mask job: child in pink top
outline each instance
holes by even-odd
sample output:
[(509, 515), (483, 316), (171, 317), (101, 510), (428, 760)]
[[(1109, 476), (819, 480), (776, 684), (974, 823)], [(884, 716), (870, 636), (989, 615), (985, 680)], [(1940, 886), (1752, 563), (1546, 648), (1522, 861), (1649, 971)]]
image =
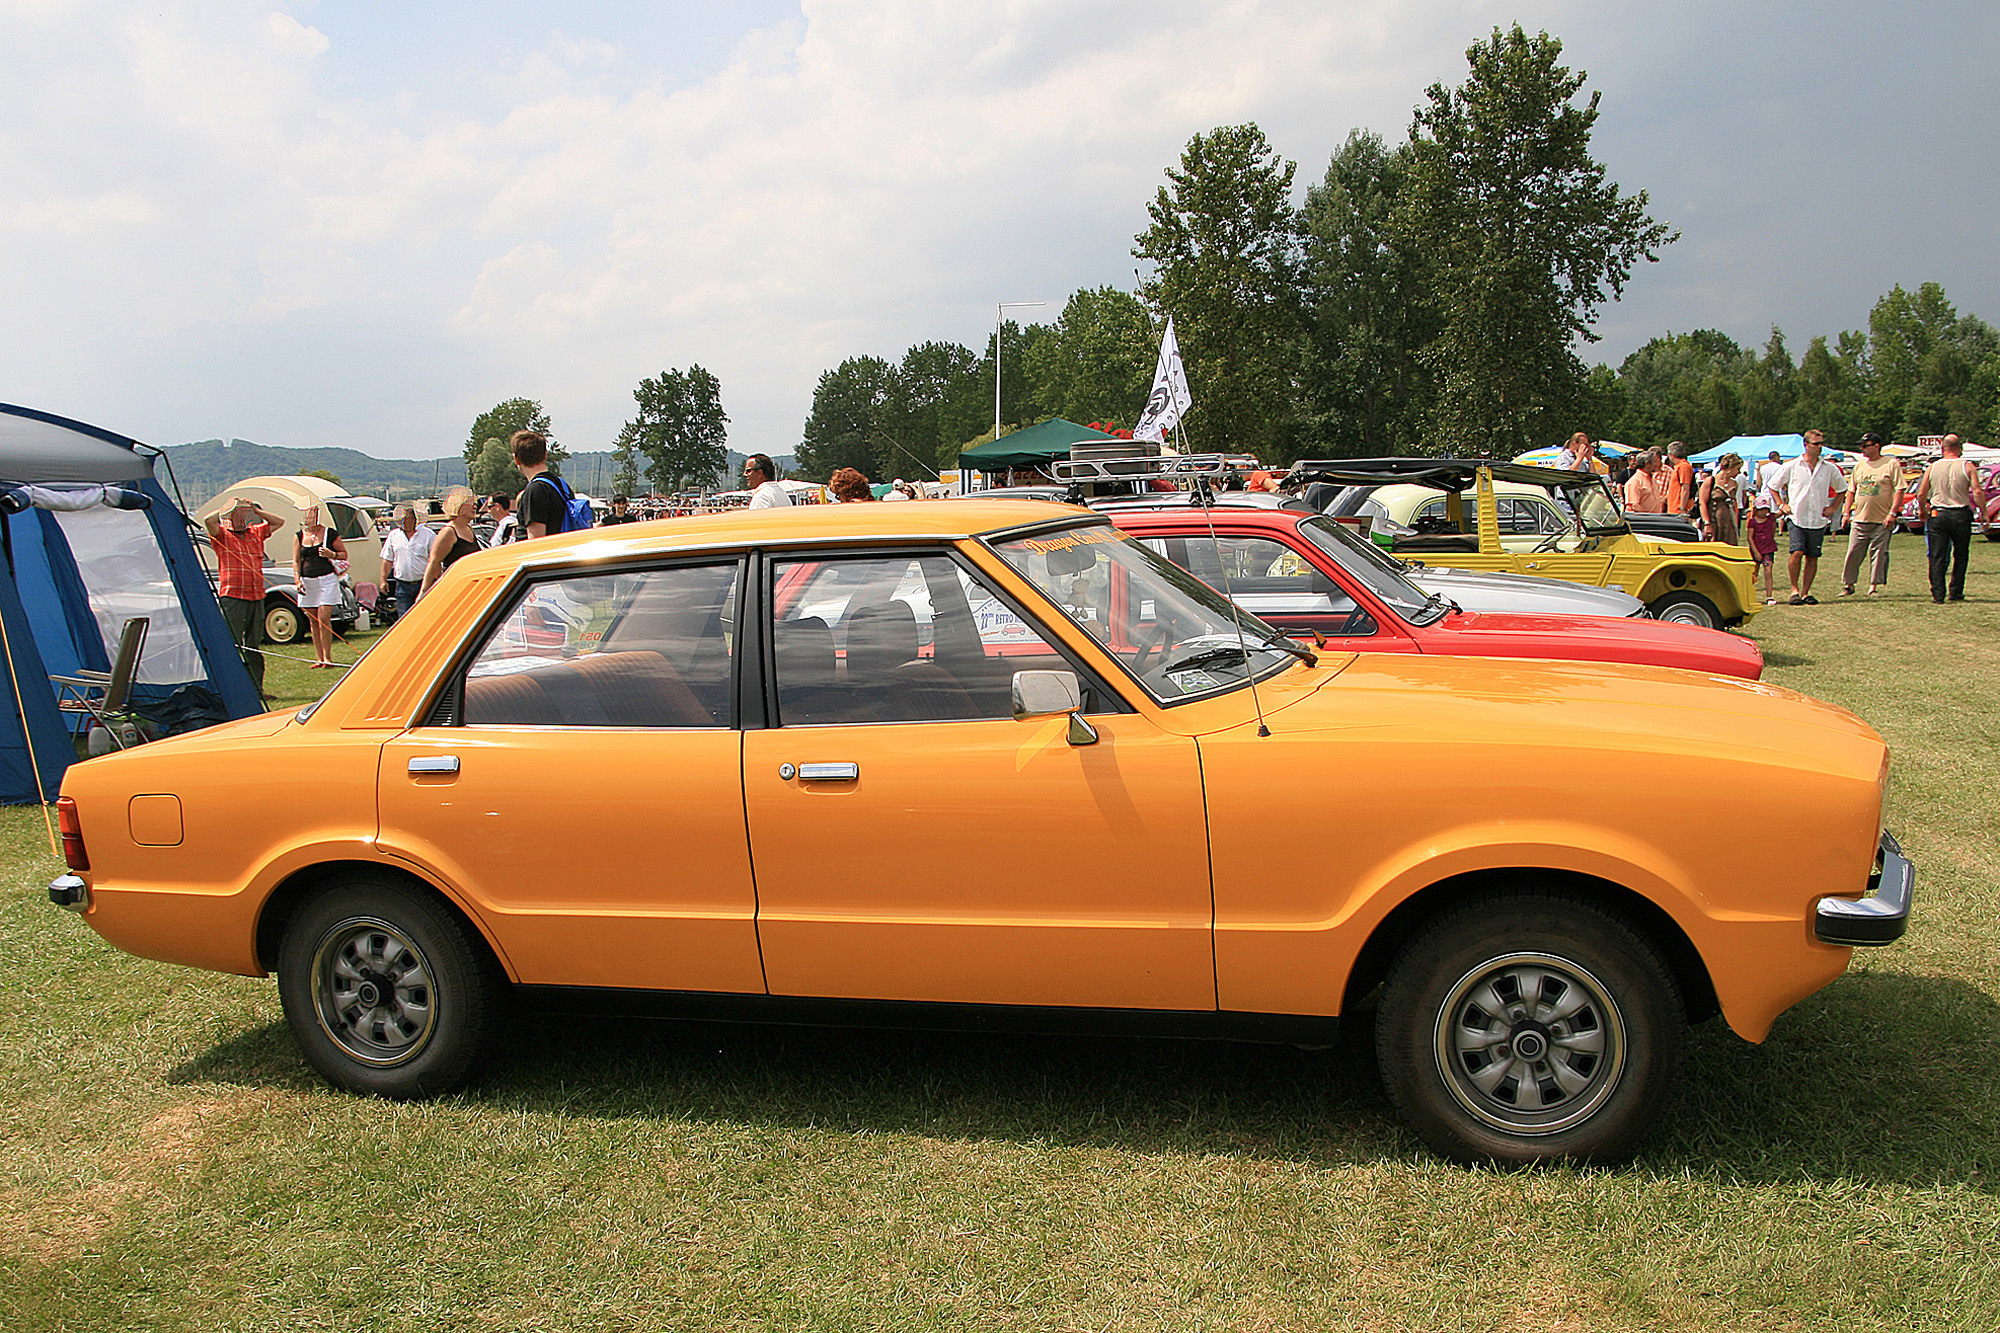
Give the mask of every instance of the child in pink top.
[(1753, 507), (1745, 525), (1747, 544), (1757, 571), (1761, 571), (1765, 606), (1774, 605), (1773, 580), (1776, 549), (1777, 521), (1768, 492), (1760, 492), (1754, 500)]

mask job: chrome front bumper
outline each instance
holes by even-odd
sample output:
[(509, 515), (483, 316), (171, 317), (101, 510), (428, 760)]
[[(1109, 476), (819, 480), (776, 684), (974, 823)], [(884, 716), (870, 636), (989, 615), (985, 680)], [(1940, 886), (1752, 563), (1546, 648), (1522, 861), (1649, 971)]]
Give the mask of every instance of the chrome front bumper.
[(1908, 921), (1914, 885), (1914, 868), (1890, 832), (1883, 830), (1878, 845), (1878, 867), (1869, 880), (1867, 896), (1857, 899), (1829, 896), (1818, 899), (1814, 922), (1815, 935), (1823, 943), (1846, 946), (1878, 946), (1893, 942), (1904, 933)]
[(79, 913), (87, 911), (91, 903), (89, 887), (81, 877), (74, 874), (65, 874), (51, 882), (48, 889), (49, 898), (53, 904)]

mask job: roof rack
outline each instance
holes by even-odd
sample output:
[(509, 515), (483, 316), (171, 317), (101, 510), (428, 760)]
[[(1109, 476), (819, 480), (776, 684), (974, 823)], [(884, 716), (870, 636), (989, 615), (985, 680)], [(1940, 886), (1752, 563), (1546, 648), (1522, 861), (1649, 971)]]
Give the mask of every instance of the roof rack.
[(1256, 471), (1262, 466), (1253, 456), (1220, 453), (1159, 455), (1094, 448), (1087, 454), (1080, 448), (1068, 459), (1054, 460), (1049, 466), (1050, 475), (1060, 481), (1114, 481), (1162, 478), (1167, 480), (1201, 477), (1220, 477), (1232, 472)]

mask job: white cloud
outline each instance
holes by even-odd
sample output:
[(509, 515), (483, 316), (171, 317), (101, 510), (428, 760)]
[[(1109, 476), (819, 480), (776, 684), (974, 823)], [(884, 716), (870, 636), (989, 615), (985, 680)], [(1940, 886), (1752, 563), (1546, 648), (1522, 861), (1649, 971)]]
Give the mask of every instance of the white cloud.
[[(324, 93), (357, 17), (333, 7), (308, 12), (321, 27), (238, 0), (157, 0), (153, 3), (0, 10), (0, 42), (38, 54), (0, 93), (0, 165), (11, 185), (0, 211), (0, 285), (19, 312), (0, 342), (5, 395), (165, 442), (228, 433), (297, 444), (366, 442), (371, 453), (423, 456), (452, 449), (473, 412), (515, 393), (543, 399), (572, 447), (599, 447), (614, 434), (638, 377), (699, 361), (720, 376), (740, 447), (790, 448), (819, 373), (848, 354), (893, 354), (937, 336), (982, 345), (996, 299), (1063, 298), (1077, 286), (1131, 282), (1130, 246), (1151, 194), (1190, 133), (1254, 118), (1309, 183), (1353, 125), (1399, 137), (1426, 83), (1459, 79), (1464, 47), (1499, 18), (1478, 0), (1269, 0), (805, 0), (797, 17), (746, 34), (708, 78), (667, 80), (648, 69), (645, 52), (566, 14), (501, 67), (456, 68), (448, 44), (433, 52), (436, 85), (477, 85), (492, 108), (441, 107), (427, 83), (363, 97)], [(1563, 32), (1608, 98), (1600, 141), (1616, 146), (1633, 104), (1653, 50), (1683, 57), (1714, 13), (1642, 23), (1554, 2), (1527, 23)], [(1675, 288), (1738, 313), (1757, 302), (1689, 244), (1674, 261), (1699, 268)], [(1716, 210), (1698, 167), (1679, 166), (1671, 193)], [(1739, 198), (1716, 211), (1755, 211), (1767, 245), (1769, 207)], [(1682, 144), (1660, 144), (1660, 161), (1686, 159)]]

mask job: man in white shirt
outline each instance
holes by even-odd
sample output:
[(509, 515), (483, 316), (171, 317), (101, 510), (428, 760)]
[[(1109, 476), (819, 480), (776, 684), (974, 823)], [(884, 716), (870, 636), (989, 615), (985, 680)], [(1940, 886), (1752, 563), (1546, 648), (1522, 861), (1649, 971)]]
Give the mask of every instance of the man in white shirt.
[(1784, 463), (1778, 451), (1774, 450), (1768, 454), (1767, 459), (1757, 466), (1755, 476), (1755, 490), (1768, 492), (1777, 473), (1782, 470)]
[(1789, 570), (1791, 589), (1790, 605), (1818, 605), (1811, 591), (1826, 532), (1846, 486), (1839, 468), (1821, 457), (1825, 436), (1816, 429), (1805, 432), (1805, 454), (1784, 465), (1770, 482), (1780, 513), (1790, 519)]
[(413, 506), (402, 504), (395, 508), (395, 525), (383, 540), (382, 551), (381, 588), (390, 592), (398, 614), (406, 613), (415, 605), (428, 562), (433, 533), (430, 529), (419, 525)]
[(775, 480), (775, 466), (770, 456), (759, 453), (746, 458), (744, 466), (745, 486), (753, 492), (747, 508), (754, 510), (769, 507), (789, 507), (792, 502), (789, 495)]
[(488, 547), (498, 547), (506, 544), (514, 539), (515, 519), (510, 498), (505, 492), (495, 492), (487, 501), (487, 515), (494, 525), (492, 534), (487, 543)]

